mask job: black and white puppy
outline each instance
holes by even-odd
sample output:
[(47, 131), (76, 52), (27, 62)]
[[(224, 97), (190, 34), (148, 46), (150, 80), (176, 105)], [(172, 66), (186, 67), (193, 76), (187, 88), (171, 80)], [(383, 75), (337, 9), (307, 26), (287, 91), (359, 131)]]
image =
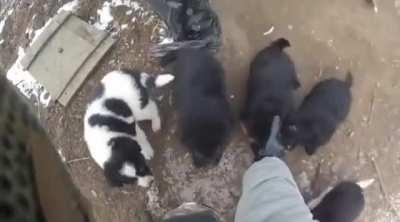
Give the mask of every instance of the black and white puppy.
[(223, 66), (207, 51), (203, 50), (184, 49), (177, 52), (174, 66), (177, 80), (177, 101), (179, 116), (179, 124), (182, 131), (182, 135), (181, 139), (184, 145), (190, 148), (194, 165), (200, 167), (212, 164), (217, 164), (222, 156), (224, 143), (226, 142), (232, 129), (233, 122), (233, 118), (230, 106), (227, 100)]
[(350, 110), (352, 98), (350, 89), (352, 85), (353, 79), (351, 73), (348, 73), (345, 81), (334, 79), (325, 80), (317, 84), (306, 97), (298, 110), (292, 114), (290, 114), (284, 123), (283, 130), (282, 128), (283, 143), (289, 147), (299, 145), (304, 146), (306, 153), (310, 155), (314, 154), (316, 152), (317, 148), (327, 143), (333, 135), (339, 124), (345, 120)]
[(288, 114), (294, 110), (294, 92), (300, 85), (296, 73), (295, 66), (289, 55), (282, 50), (290, 45), (288, 40), (282, 38), (273, 42), (258, 53), (252, 62), (250, 68), (250, 73), (247, 84), (247, 97), (244, 109), (241, 117), (245, 124), (250, 135), (254, 140), (252, 147), (257, 159), (260, 148), (265, 146), (265, 139), (270, 133), (270, 128), (274, 116), (278, 116), (284, 120)]
[(358, 184), (351, 182), (342, 182), (336, 186), (325, 195), (320, 202), (316, 207), (311, 206), (311, 211), (313, 215), (314, 220), (321, 222), (351, 222), (355, 220), (361, 213), (364, 208), (365, 204), (364, 194), (362, 188)]
[(154, 87), (160, 87), (172, 81), (174, 77), (170, 75), (160, 75), (155, 78), (145, 73), (134, 72), (130, 73), (122, 71), (114, 71), (107, 74), (101, 81), (100, 89), (95, 98), (90, 103), (87, 108), (84, 119), (84, 137), (92, 157), (100, 167), (104, 169), (105, 176), (112, 186), (121, 186), (124, 184), (137, 182), (140, 186), (147, 187), (153, 179), (151, 171), (146, 162), (153, 157), (154, 152), (143, 131), (139, 126), (136, 121), (147, 120), (151, 120), (153, 132), (161, 129), (161, 123), (157, 105), (149, 96), (148, 89)]

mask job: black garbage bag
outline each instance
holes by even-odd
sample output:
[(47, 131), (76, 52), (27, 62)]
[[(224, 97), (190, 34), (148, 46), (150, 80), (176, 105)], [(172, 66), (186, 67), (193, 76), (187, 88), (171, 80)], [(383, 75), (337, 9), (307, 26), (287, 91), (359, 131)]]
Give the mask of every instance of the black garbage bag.
[(166, 23), (168, 27), (168, 35), (174, 39), (174, 42), (166, 44), (153, 46), (150, 50), (151, 56), (158, 57), (163, 57), (169, 52), (184, 48), (207, 48), (211, 50), (217, 50), (221, 43), (221, 29), (217, 14), (212, 10), (208, 0), (148, 0), (154, 9), (162, 18)]

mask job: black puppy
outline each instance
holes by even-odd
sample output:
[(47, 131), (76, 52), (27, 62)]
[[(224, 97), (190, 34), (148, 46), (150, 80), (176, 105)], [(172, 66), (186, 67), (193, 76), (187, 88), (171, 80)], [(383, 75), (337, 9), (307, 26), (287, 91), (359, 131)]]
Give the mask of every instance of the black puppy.
[(274, 116), (278, 116), (283, 119), (294, 110), (294, 90), (300, 87), (293, 62), (283, 49), (291, 45), (288, 40), (282, 38), (273, 42), (257, 54), (250, 67), (250, 74), (247, 85), (247, 97), (244, 109), (241, 116), (251, 136), (256, 141), (251, 145), (257, 159), (259, 158), (258, 154), (261, 147), (265, 146), (265, 137), (269, 135), (270, 128)]
[(361, 187), (355, 183), (349, 182), (342, 182), (332, 189), (312, 211), (314, 219), (320, 222), (351, 222), (355, 220), (361, 213), (364, 207), (365, 203), (363, 192)]
[(182, 132), (182, 143), (191, 149), (193, 161), (195, 166), (200, 167), (210, 164), (217, 164), (222, 156), (224, 143), (226, 142), (232, 129), (233, 118), (230, 106), (227, 100), (223, 69), (221, 64), (206, 50), (183, 49), (176, 53), (175, 72), (177, 76), (177, 97), (178, 109), (180, 116), (180, 125)]
[(339, 124), (344, 121), (348, 114), (349, 113), (352, 99), (350, 89), (354, 80), (350, 72), (348, 74), (345, 81), (334, 79), (325, 80), (317, 84), (306, 97), (298, 111), (289, 115), (285, 123), (282, 131), (283, 143), (289, 147), (297, 145), (303, 145), (308, 155), (314, 154), (319, 146), (326, 144), (331, 138)]

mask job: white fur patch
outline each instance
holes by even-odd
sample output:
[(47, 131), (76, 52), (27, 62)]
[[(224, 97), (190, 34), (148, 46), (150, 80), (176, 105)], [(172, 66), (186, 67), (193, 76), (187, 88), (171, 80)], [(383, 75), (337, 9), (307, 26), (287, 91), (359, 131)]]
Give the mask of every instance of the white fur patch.
[(135, 167), (131, 164), (127, 163), (124, 163), (123, 166), (119, 172), (120, 172), (120, 174), (128, 177), (132, 177), (132, 178), (136, 177), (136, 171)]
[[(150, 99), (148, 104), (142, 108), (141, 105), (141, 94), (136, 82), (132, 76), (121, 71), (114, 71), (107, 74), (101, 81), (104, 89), (102, 97), (97, 98), (89, 104), (84, 117), (84, 138), (92, 157), (99, 166), (103, 168), (105, 163), (111, 158), (111, 147), (108, 142), (113, 138), (122, 136), (131, 138), (133, 140), (137, 141), (141, 149), (141, 154), (147, 159), (152, 159), (154, 152), (144, 132), (143, 132), (136, 123), (136, 136), (111, 131), (105, 126), (96, 126), (92, 127), (89, 123), (89, 119), (92, 115), (97, 114), (109, 116), (112, 116), (130, 124), (135, 121), (148, 120), (152, 120), (152, 126), (155, 131), (161, 129), (161, 123), (157, 106), (154, 101)], [(119, 99), (124, 101), (132, 111), (133, 116), (127, 118), (115, 115), (114, 113), (105, 108), (104, 101), (111, 98)], [(136, 177), (136, 171), (133, 165), (126, 163), (125, 162), (120, 172), (123, 175), (131, 177)], [(143, 72), (140, 77), (146, 78), (149, 75)], [(149, 179), (142, 179), (142, 184), (146, 184)]]
[(161, 74), (163, 75), (158, 75), (156, 78), (155, 83), (156, 87), (161, 87), (166, 85), (174, 80), (176, 78), (173, 75), (169, 74)]

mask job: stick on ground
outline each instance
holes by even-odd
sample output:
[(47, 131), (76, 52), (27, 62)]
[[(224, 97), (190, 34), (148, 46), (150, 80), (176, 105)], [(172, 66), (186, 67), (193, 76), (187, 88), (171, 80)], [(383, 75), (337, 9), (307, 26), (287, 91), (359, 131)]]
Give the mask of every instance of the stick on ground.
[(376, 158), (370, 157), (372, 164), (374, 167), (378, 177), (379, 185), (380, 183), (381, 192), (382, 192), (385, 199), (388, 204), (389, 204), (390, 208), (396, 216), (399, 220), (400, 218), (400, 214), (396, 208), (390, 200), (388, 194), (388, 193), (385, 186), (382, 178), (382, 174), (380, 169), (375, 159)]

